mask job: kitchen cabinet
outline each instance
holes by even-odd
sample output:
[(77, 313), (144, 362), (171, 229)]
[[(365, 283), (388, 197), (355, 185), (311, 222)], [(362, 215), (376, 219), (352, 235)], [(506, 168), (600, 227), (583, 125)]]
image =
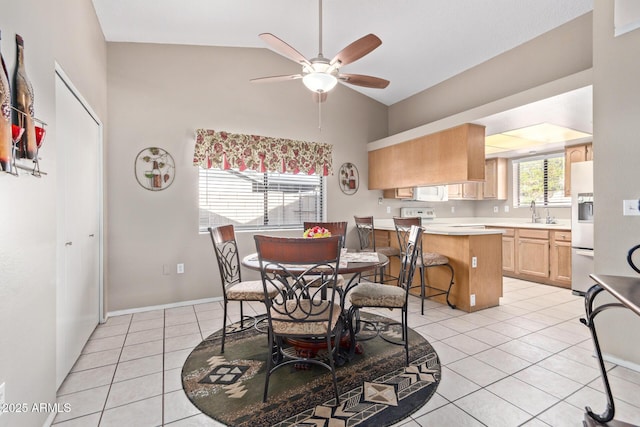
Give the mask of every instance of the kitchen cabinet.
[(501, 227), (494, 226), (489, 228), (498, 228), (504, 230), (502, 238), (502, 269), (503, 275), (541, 283), (570, 288), (571, 284), (571, 230), (560, 230)]
[(516, 246), (517, 255), (516, 274), (529, 276), (533, 276), (545, 279), (549, 277), (549, 230), (525, 229), (518, 229), (516, 235), (517, 235)]
[(473, 182), (467, 182), (469, 183), (457, 184), (452, 184), (448, 185), (448, 200), (481, 200), (482, 196), (481, 183)]
[(550, 236), (550, 280), (556, 284), (567, 288), (571, 287), (571, 231), (551, 231)]
[(413, 187), (407, 187), (405, 188), (401, 188), (387, 189), (383, 190), (383, 197), (391, 199), (412, 199), (414, 190)]
[(507, 158), (493, 158), (485, 160), (485, 181), (482, 187), (482, 199), (508, 200), (507, 190)]
[(511, 228), (505, 228), (504, 233), (502, 237), (502, 250), (503, 272), (515, 273), (515, 264), (516, 260), (515, 255), (515, 229)]
[(591, 142), (586, 144), (574, 145), (565, 148), (565, 175), (564, 182), (565, 196), (571, 196), (571, 164), (586, 161), (593, 160), (593, 147)]
[(453, 128), (374, 150), (368, 151), (368, 190), (376, 190), (447, 184), (452, 182), (483, 181), (485, 177), (485, 144), (485, 126), (473, 124), (465, 124)]

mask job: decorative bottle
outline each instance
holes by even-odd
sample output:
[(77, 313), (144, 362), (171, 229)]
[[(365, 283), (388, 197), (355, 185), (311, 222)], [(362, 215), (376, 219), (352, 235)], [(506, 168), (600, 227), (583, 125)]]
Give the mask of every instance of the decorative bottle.
[(162, 186), (162, 175), (160, 170), (158, 166), (158, 161), (154, 160), (153, 162), (152, 175), (153, 175), (152, 180), (152, 187), (155, 188), (161, 188)]
[(11, 171), (12, 134), (11, 107), (11, 95), (8, 75), (4, 60), (0, 52), (0, 60), (2, 64), (2, 70), (0, 70), (0, 168), (4, 171)]
[(349, 189), (353, 190), (354, 189), (356, 188), (356, 180), (354, 174), (353, 169), (351, 169), (350, 172), (348, 184)]
[(32, 85), (26, 74), (26, 69), (24, 61), (24, 42), (21, 36), (16, 33), (17, 55), (17, 63), (14, 76), (15, 100), (15, 105), (18, 110), (18, 124), (25, 129), (20, 145), (20, 157), (25, 158), (32, 159), (36, 157), (37, 146), (35, 134), (35, 125), (33, 120), (34, 112), (34, 93)]

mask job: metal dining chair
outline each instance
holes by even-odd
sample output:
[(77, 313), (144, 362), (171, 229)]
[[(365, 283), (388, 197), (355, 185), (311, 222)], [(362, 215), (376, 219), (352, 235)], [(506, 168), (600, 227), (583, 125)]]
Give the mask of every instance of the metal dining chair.
[[(351, 304), (347, 313), (348, 325), (351, 339), (350, 354), (354, 354), (357, 341), (362, 341), (374, 338), (379, 335), (387, 342), (398, 345), (403, 345), (405, 349), (405, 366), (409, 365), (408, 315), (408, 296), (417, 262), (420, 256), (419, 248), (423, 229), (412, 225), (407, 237), (406, 256), (402, 259), (399, 277), (399, 287), (364, 281), (359, 283), (347, 294)], [(361, 322), (359, 314), (361, 308), (386, 308), (393, 309), (398, 307), (401, 311), (401, 340), (397, 341), (380, 334), (377, 328), (375, 334), (360, 338), (357, 336), (361, 329)]]
[[(450, 291), (454, 283), (454, 270), (447, 257), (439, 253), (431, 252), (424, 252), (422, 248), (422, 242), (418, 244), (421, 257), (418, 258), (417, 265), (420, 271), (421, 312), (424, 315), (424, 299), (446, 294), (446, 302), (452, 308), (456, 308), (449, 300)], [(407, 252), (407, 245), (409, 233), (412, 226), (416, 226), (421, 227), (421, 217), (393, 217), (400, 248), (402, 252), (402, 256), (405, 257)], [(427, 269), (434, 267), (445, 267), (449, 269), (451, 275), (447, 290), (444, 290), (430, 285), (426, 279)]]
[[(371, 251), (381, 253), (385, 255), (389, 258), (396, 257), (401, 261), (401, 249), (390, 246), (377, 246), (375, 239), (374, 219), (373, 216), (363, 217), (354, 216), (357, 231), (359, 239), (360, 247), (360, 251)], [(396, 281), (400, 278), (386, 273), (386, 267), (379, 268), (380, 280), (378, 280), (378, 270), (374, 274), (374, 281), (377, 282), (384, 283)]]
[[(243, 310), (243, 302), (249, 301), (264, 302), (264, 293), (262, 280), (250, 281), (242, 281), (239, 254), (233, 225), (225, 225), (214, 228), (208, 227), (219, 269), (222, 284), (224, 303), (224, 311), (221, 346), (221, 353), (224, 353), (225, 339), (227, 333), (240, 332), (256, 325), (256, 318), (252, 316), (245, 316)], [(240, 305), (240, 327), (227, 332), (227, 314), (229, 301), (238, 301)], [(275, 295), (278, 291), (278, 287), (269, 287), (269, 295)]]
[[(290, 238), (256, 235), (254, 237), (260, 265), (261, 277), (264, 289), (268, 323), (268, 342), (271, 350), (267, 358), (266, 374), (263, 401), (267, 401), (270, 376), (278, 369), (293, 364), (308, 364), (320, 366), (330, 371), (332, 376), (335, 399), (339, 404), (339, 397), (334, 359), (337, 354), (343, 329), (342, 313), (339, 295), (336, 289), (337, 272), (342, 244), (342, 236), (313, 239), (303, 238)], [(326, 350), (325, 357), (305, 351), (295, 351), (295, 343), (299, 340), (311, 340), (316, 344), (321, 340)], [(268, 290), (280, 284), (284, 288), (274, 296)]]

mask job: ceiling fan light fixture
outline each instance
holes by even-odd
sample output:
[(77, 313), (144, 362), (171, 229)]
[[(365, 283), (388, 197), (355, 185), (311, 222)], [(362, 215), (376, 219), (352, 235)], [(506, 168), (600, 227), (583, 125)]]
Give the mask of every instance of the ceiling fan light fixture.
[(329, 74), (324, 72), (310, 72), (302, 78), (303, 83), (307, 88), (313, 92), (322, 93), (328, 92), (334, 88), (339, 80), (333, 74)]

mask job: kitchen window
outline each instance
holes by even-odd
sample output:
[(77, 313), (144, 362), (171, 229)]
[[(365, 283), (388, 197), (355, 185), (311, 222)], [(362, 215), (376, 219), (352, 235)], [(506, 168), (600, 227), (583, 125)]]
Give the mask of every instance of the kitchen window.
[(199, 168), (199, 231), (206, 232), (208, 228), (232, 223), (237, 230), (256, 230), (303, 227), (303, 221), (323, 221), (324, 178), (320, 175), (265, 173), (248, 170), (242, 171)]
[(570, 207), (571, 199), (564, 194), (564, 171), (565, 163), (564, 152), (519, 159), (513, 161), (513, 177), (514, 207), (529, 207), (534, 200), (537, 206), (558, 207)]

